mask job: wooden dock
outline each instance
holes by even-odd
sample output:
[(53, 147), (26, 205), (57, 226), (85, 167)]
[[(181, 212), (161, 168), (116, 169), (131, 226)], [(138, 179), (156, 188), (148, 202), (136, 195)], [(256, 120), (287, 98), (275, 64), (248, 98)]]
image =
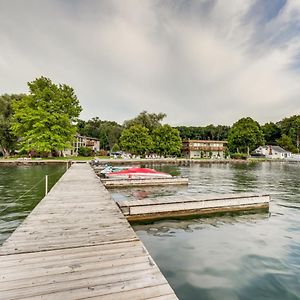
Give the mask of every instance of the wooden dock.
[(174, 218), (192, 216), (196, 216), (224, 212), (245, 211), (263, 209), (269, 209), (270, 195), (264, 195), (242, 194), (218, 195), (210, 195), (196, 194), (191, 196), (183, 195), (180, 197), (176, 196), (160, 197), (151, 199), (122, 201), (118, 201), (117, 203), (125, 216), (130, 222), (139, 221), (147, 221), (166, 218)]
[(188, 183), (188, 178), (182, 177), (172, 177), (168, 178), (139, 178), (121, 179), (111, 178), (113, 179), (107, 178), (100, 179), (106, 188), (112, 188), (127, 187), (148, 186), (155, 186), (176, 185), (187, 185)]
[(147, 251), (115, 203), (88, 164), (75, 164), (68, 170), (45, 198), (38, 205), (2, 246), (0, 250), (0, 300), (31, 299), (58, 299), (62, 300), (77, 299), (128, 299), (132, 300), (149, 299), (166, 300), (177, 299), (172, 289)]

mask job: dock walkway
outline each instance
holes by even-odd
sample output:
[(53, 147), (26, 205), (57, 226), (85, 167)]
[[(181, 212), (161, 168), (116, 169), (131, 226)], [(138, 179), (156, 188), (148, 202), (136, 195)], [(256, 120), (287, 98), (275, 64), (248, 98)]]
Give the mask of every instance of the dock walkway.
[(163, 300), (177, 299), (172, 289), (147, 251), (107, 191), (101, 183), (88, 164), (75, 164), (67, 171), (59, 181), (3, 245), (0, 249), (0, 298), (5, 300), (26, 299), (123, 299), (138, 300), (142, 299)]

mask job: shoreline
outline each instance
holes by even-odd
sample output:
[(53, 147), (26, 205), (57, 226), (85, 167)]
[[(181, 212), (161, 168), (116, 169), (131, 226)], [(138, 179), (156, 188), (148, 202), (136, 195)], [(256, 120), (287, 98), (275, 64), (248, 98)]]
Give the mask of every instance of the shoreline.
[[(234, 159), (195, 159), (173, 158), (156, 159), (152, 159), (146, 158), (148, 159), (99, 159), (99, 166), (104, 166), (105, 164), (116, 165), (146, 164), (170, 164), (179, 165), (202, 164), (239, 164), (243, 163), (264, 162), (266, 161), (271, 162), (289, 162), (285, 160), (260, 160), (252, 159), (248, 160)], [(70, 160), (62, 159), (4, 159), (0, 159), (0, 166), (12, 166), (33, 165), (56, 164), (66, 164), (70, 165), (74, 163), (87, 163), (92, 160), (76, 160), (68, 159)]]

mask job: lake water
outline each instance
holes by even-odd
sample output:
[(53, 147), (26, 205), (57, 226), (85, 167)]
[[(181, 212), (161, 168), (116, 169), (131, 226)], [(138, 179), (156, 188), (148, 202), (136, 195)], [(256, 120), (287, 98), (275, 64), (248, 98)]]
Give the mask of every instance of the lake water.
[[(135, 225), (134, 228), (141, 239), (180, 299), (192, 300), (196, 299), (215, 300), (258, 300), (270, 299), (279, 300), (300, 299), (300, 164), (274, 163), (243, 164), (193, 165), (189, 167), (177, 166), (154, 166), (157, 170), (167, 171), (175, 175), (189, 176), (190, 183), (188, 187), (145, 188), (112, 190), (113, 199), (139, 199), (164, 195), (185, 195), (189, 193), (213, 193), (217, 194), (239, 192), (272, 193), (270, 213), (224, 216), (176, 221), (161, 221), (146, 225)], [(0, 243), (4, 241), (28, 214), (44, 195), (44, 175), (49, 174), (50, 186), (65, 172), (65, 166), (50, 166), (18, 167), (0, 167)], [(24, 195), (29, 188), (33, 189)]]
[(66, 165), (39, 165), (35, 166), (0, 166), (0, 246), (32, 210), (45, 195), (45, 175), (48, 175), (49, 184), (48, 185), (49, 189), (53, 186), (66, 170)]
[(252, 214), (204, 218), (182, 221), (160, 221), (150, 225), (135, 225), (134, 228), (141, 239), (180, 299), (191, 300), (197, 299), (214, 300), (239, 300), (268, 299), (277, 300), (300, 299), (300, 164), (292, 164), (275, 162), (266, 163), (214, 165), (193, 165), (189, 167), (171, 167), (173, 172), (188, 176), (190, 180), (189, 187), (114, 190), (113, 197), (118, 200), (136, 198), (154, 197), (162, 195), (183, 195), (189, 193), (213, 193), (217, 194), (242, 192), (271, 193), (270, 213)]

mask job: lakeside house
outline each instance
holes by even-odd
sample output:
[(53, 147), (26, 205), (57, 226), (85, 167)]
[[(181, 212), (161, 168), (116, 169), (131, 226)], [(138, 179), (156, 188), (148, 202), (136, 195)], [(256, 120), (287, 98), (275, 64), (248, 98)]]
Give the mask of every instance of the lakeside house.
[(98, 152), (100, 149), (100, 140), (96, 138), (84, 136), (82, 136), (78, 134), (78, 135), (75, 136), (75, 140), (73, 143), (73, 149), (68, 149), (63, 151), (64, 156), (67, 156), (78, 155), (78, 150), (80, 147), (84, 147), (92, 149), (94, 152)]
[(227, 141), (204, 140), (183, 140), (182, 143), (182, 151), (185, 158), (223, 158), (225, 157), (225, 153), (227, 142)]
[(252, 152), (256, 155), (265, 156), (266, 158), (273, 159), (287, 159), (291, 158), (292, 154), (291, 152), (286, 150), (279, 146), (268, 145), (264, 146), (260, 146)]

